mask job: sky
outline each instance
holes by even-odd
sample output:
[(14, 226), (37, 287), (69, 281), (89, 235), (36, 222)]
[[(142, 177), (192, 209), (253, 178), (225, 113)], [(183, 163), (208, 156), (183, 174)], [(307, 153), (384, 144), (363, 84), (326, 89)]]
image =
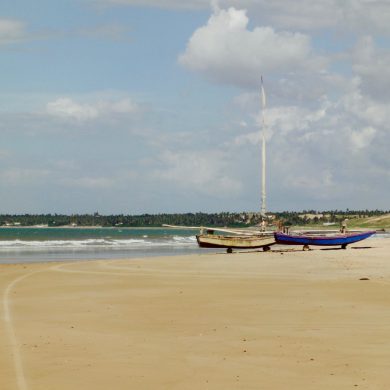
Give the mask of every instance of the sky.
[[(260, 211), (261, 198), (261, 133), (264, 114), (267, 146), (267, 211), (300, 210), (390, 209), (390, 2), (377, 0), (222, 0), (86, 0), (48, 1), (6, 0), (0, 7), (0, 213), (82, 213), (121, 214), (241, 211)], [(267, 105), (263, 111), (260, 95), (262, 75)]]

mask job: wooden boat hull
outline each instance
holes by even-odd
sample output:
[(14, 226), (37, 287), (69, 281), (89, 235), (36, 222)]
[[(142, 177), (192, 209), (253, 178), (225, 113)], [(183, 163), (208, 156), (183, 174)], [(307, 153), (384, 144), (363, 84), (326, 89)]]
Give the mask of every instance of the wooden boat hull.
[(302, 245), (307, 246), (311, 245), (316, 246), (336, 246), (341, 245), (342, 247), (346, 247), (346, 245), (361, 241), (371, 236), (377, 232), (374, 231), (366, 231), (368, 232), (350, 233), (330, 235), (326, 236), (326, 235), (319, 236), (313, 235), (292, 235), (279, 232), (274, 233), (275, 240), (277, 244), (294, 245)]
[(229, 248), (246, 249), (267, 247), (275, 244), (275, 239), (273, 235), (233, 236), (229, 236), (209, 234), (201, 234), (196, 236), (199, 247), (210, 248)]

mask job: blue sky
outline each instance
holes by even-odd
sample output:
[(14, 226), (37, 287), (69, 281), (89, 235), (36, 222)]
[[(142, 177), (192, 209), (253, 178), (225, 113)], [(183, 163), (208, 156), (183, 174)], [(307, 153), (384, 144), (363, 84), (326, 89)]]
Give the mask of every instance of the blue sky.
[(389, 209), (390, 177), (390, 125), (388, 109), (390, 80), (390, 3), (358, 0), (341, 4), (335, 0), (289, 2), (285, 0), (166, 1), (148, 0), (74, 0), (64, 2), (19, 0), (0, 5), (0, 213), (126, 213), (257, 211), (260, 207), (261, 158), (260, 151), (260, 74), (264, 78), (267, 100), (267, 208), (271, 211), (313, 209)]

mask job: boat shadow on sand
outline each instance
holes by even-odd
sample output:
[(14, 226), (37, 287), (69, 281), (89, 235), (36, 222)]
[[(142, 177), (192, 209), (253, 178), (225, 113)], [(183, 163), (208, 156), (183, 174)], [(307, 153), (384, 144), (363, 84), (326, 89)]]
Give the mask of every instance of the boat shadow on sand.
[[(346, 247), (345, 249), (343, 248), (320, 248), (318, 249), (317, 250), (327, 251), (332, 250), (343, 250), (347, 249)], [(375, 248), (371, 246), (357, 247), (351, 247), (353, 246), (347, 248), (349, 249), (370, 249)], [(311, 249), (310, 247), (310, 250), (315, 250), (315, 249)]]
[(369, 246), (359, 247), (351, 246), (346, 248), (336, 247), (331, 247), (313, 248), (311, 247), (308, 249), (303, 250), (298, 248), (294, 249), (287, 249), (273, 250), (270, 251), (274, 252), (293, 252), (312, 251), (336, 251), (341, 250), (343, 251), (351, 249), (359, 250), (362, 249), (372, 249), (375, 247)]
[[(365, 247), (360, 246), (360, 247), (351, 246), (347, 248), (334, 247), (326, 248), (310, 248), (307, 250), (303, 250), (298, 248), (284, 249), (272, 249), (268, 251), (264, 252), (263, 250), (241, 250), (237, 249), (231, 252), (232, 253), (282, 253), (280, 254), (287, 253), (296, 252), (317, 251), (336, 251), (340, 250), (344, 251), (350, 249), (361, 250), (368, 249), (372, 249), (376, 247), (370, 246), (363, 246)], [(226, 254), (226, 252), (219, 252), (215, 254)]]

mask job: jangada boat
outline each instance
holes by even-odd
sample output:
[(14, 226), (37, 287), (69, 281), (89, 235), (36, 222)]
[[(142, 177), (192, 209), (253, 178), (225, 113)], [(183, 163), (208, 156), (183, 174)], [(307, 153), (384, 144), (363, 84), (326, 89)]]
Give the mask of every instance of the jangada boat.
[[(211, 227), (203, 227), (199, 226), (195, 227), (166, 225), (163, 226), (174, 228), (197, 229), (201, 231), (196, 237), (199, 246), (205, 248), (227, 248), (227, 252), (231, 252), (234, 249), (248, 249), (263, 248), (264, 251), (268, 251), (271, 245), (275, 244), (273, 232), (265, 232), (265, 225), (260, 229), (255, 230), (243, 229), (239, 230)], [(263, 86), (263, 81), (261, 77), (262, 117), (262, 197), (261, 214), (265, 220), (266, 215), (265, 198), (266, 200), (265, 182), (265, 125), (264, 114), (266, 101), (265, 92)], [(214, 234), (214, 232), (220, 232), (226, 234)]]
[(292, 245), (303, 245), (305, 249), (309, 249), (309, 245), (318, 246), (336, 246), (340, 245), (344, 250), (350, 244), (361, 241), (375, 234), (377, 231), (366, 231), (362, 232), (358, 232), (342, 233), (317, 235), (313, 234), (288, 234), (280, 232), (275, 232), (274, 234), (275, 240), (277, 244)]
[[(203, 248), (227, 248), (228, 253), (235, 249), (250, 249), (263, 248), (264, 251), (268, 251), (271, 245), (275, 244), (275, 240), (273, 232), (264, 232), (259, 230), (237, 229), (220, 228), (196, 226), (182, 226), (163, 224), (164, 227), (179, 229), (195, 229), (201, 231), (196, 237), (199, 246)], [(224, 234), (213, 234), (216, 232), (220, 232)]]
[[(207, 229), (206, 233), (201, 232), (196, 238), (200, 247), (219, 248), (227, 248), (228, 252), (235, 248), (242, 249), (261, 248), (265, 251), (269, 250), (271, 245), (275, 244), (275, 240), (272, 232), (265, 232), (265, 223), (260, 230), (250, 232), (248, 231), (241, 231), (237, 232), (231, 231), (226, 231), (227, 235), (214, 234), (213, 230), (220, 231), (220, 229)], [(262, 179), (261, 214), (264, 219), (266, 218), (266, 186), (265, 175), (266, 153), (265, 123), (264, 112), (265, 112), (266, 100), (262, 76), (261, 78), (262, 123)]]
[[(261, 248), (265, 251), (269, 250), (271, 245), (275, 244), (275, 239), (272, 232), (265, 232), (265, 225), (260, 229), (252, 232), (246, 231), (230, 232), (226, 231), (227, 235), (214, 234), (214, 230), (218, 231), (220, 229), (207, 229), (206, 233), (201, 232), (196, 238), (200, 247), (207, 248), (227, 248), (228, 252), (235, 248), (242, 249)], [(265, 124), (264, 115), (266, 103), (266, 99), (263, 84), (263, 77), (261, 77), (261, 96), (262, 108), (261, 112), (262, 116), (262, 130), (261, 135), (262, 141), (261, 145), (262, 149), (261, 157), (262, 155), (261, 196), (261, 214), (264, 219), (266, 218), (265, 197), (265, 161)]]
[(213, 234), (213, 231), (208, 230), (207, 233), (200, 234), (196, 236), (197, 241), (199, 246), (206, 248), (248, 249), (263, 248), (264, 252), (265, 251), (269, 250), (271, 245), (275, 244), (275, 240), (273, 235), (271, 232), (270, 234), (262, 233), (246, 235), (241, 234), (235, 235), (223, 235)]

